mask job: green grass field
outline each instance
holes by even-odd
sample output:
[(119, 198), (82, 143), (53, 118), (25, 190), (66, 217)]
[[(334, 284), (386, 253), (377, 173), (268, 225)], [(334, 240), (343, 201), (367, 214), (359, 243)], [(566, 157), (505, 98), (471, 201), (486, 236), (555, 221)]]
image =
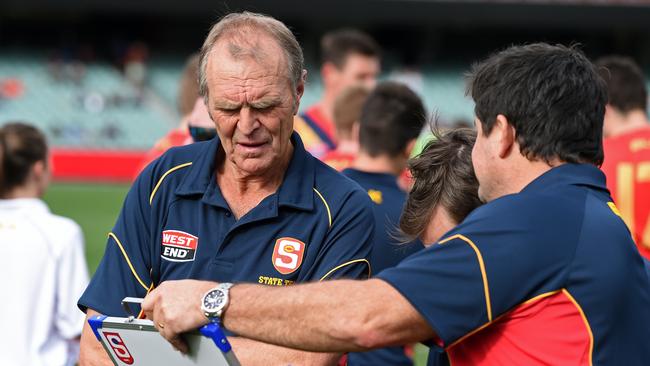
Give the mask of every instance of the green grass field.
[(86, 245), (86, 256), (90, 273), (94, 273), (103, 254), (106, 243), (108, 233), (112, 228), (129, 187), (128, 185), (93, 184), (61, 183), (56, 183), (51, 185), (46, 194), (45, 199), (53, 213), (71, 218), (81, 226), (84, 234)]
[[(103, 254), (107, 239), (107, 234), (111, 230), (118, 215), (125, 196), (128, 191), (129, 185), (94, 184), (76, 183), (56, 183), (51, 185), (46, 195), (45, 199), (53, 213), (71, 218), (81, 226), (85, 237), (87, 262), (90, 274), (94, 273)], [(422, 345), (418, 345), (415, 350), (416, 366), (425, 366), (428, 349)]]

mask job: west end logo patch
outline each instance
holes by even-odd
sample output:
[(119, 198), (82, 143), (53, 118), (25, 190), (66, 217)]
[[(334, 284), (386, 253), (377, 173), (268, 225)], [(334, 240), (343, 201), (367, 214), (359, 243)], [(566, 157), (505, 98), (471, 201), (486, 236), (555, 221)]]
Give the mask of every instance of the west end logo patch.
[(167, 260), (177, 262), (183, 262), (194, 261), (196, 250), (198, 246), (198, 237), (182, 231), (174, 230), (166, 230), (162, 232), (162, 252), (161, 257)]
[(301, 265), (305, 248), (305, 244), (297, 239), (285, 237), (277, 239), (274, 248), (272, 261), (275, 268), (280, 274), (289, 274), (297, 270)]
[(103, 334), (108, 342), (114, 353), (117, 358), (124, 363), (128, 365), (132, 365), (134, 363), (134, 359), (127, 348), (124, 342), (118, 333), (114, 332), (108, 332), (104, 331)]

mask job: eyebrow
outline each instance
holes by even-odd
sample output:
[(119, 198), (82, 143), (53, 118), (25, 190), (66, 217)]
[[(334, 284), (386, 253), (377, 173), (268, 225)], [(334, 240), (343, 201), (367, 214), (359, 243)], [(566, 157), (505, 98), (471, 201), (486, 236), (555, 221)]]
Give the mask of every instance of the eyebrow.
[(213, 105), (215, 109), (228, 110), (233, 110), (237, 109), (241, 107), (241, 104), (233, 102), (228, 100), (222, 99), (218, 100), (215, 100), (213, 104)]
[[(251, 108), (258, 109), (264, 109), (277, 106), (281, 104), (281, 99), (274, 97), (266, 97), (248, 104)], [(225, 99), (215, 100), (213, 104), (215, 109), (226, 110), (235, 110), (241, 108), (242, 105)]]
[(253, 108), (256, 109), (264, 109), (277, 106), (281, 104), (281, 103), (280, 99), (273, 97), (269, 97), (271, 98), (263, 98), (257, 101), (254, 101), (248, 105)]

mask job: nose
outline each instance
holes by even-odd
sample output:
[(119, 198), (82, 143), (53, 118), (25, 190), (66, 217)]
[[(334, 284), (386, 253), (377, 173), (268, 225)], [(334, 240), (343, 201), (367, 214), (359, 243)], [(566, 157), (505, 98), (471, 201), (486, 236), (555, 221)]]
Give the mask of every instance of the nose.
[(259, 127), (260, 123), (257, 117), (257, 113), (251, 108), (247, 106), (240, 108), (240, 117), (237, 125), (237, 129), (245, 135), (250, 135)]

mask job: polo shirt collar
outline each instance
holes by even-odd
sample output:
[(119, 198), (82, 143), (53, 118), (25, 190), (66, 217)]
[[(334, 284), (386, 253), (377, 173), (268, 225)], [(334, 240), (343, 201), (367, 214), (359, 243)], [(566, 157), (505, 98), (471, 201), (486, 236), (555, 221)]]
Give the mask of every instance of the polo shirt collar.
[[(294, 148), (292, 157), (282, 182), (277, 193), (277, 201), (279, 206), (284, 206), (307, 210), (313, 209), (314, 159), (307, 153), (301, 140), (297, 133), (293, 132), (291, 138), (291, 142)], [(216, 182), (215, 175), (216, 160), (221, 144), (219, 139), (216, 137), (203, 145), (196, 159), (189, 168), (189, 172), (175, 191), (178, 196), (185, 196), (203, 194), (202, 200), (206, 203), (226, 209), (230, 209)]]
[(584, 186), (593, 189), (607, 191), (605, 176), (603, 172), (595, 166), (590, 164), (577, 164), (567, 163), (551, 169), (540, 176), (527, 185), (522, 191), (522, 193), (529, 192), (535, 192), (551, 190), (559, 186), (571, 185)]

